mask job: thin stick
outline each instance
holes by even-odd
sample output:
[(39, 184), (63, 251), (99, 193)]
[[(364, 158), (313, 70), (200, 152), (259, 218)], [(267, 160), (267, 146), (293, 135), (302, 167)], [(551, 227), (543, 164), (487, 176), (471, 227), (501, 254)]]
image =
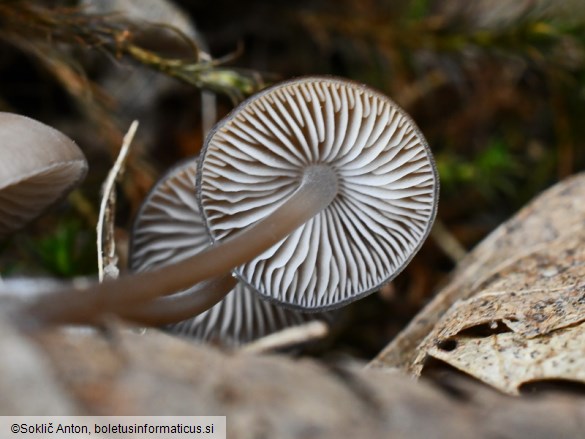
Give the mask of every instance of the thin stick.
[(297, 345), (326, 337), (329, 333), (329, 326), (325, 322), (317, 320), (305, 324), (284, 329), (280, 331), (263, 337), (255, 341), (248, 343), (240, 348), (240, 352), (251, 354), (259, 354)]
[[(117, 179), (124, 170), (124, 166), (134, 137), (139, 124), (136, 120), (131, 123), (129, 130), (124, 137), (119, 154), (102, 187), (102, 196), (97, 226), (97, 241), (98, 271), (99, 281), (103, 282), (106, 273), (104, 267), (111, 268), (116, 268), (116, 264), (114, 230), (115, 209), (116, 197), (114, 188)], [(117, 277), (117, 270), (112, 270), (115, 274), (110, 277)], [(105, 230), (105, 239), (104, 236), (104, 228)]]
[(436, 219), (431, 231), (431, 236), (444, 253), (456, 264), (460, 262), (467, 254), (467, 250), (465, 248), (450, 231), (443, 222), (438, 219)]

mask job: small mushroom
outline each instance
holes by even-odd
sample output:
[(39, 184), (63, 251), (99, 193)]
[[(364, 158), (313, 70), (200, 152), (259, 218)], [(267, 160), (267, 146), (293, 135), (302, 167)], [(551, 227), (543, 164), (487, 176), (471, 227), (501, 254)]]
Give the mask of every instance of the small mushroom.
[[(138, 272), (147, 271), (179, 261), (196, 254), (209, 246), (209, 240), (199, 210), (194, 189), (198, 159), (190, 159), (173, 168), (159, 180), (144, 201), (136, 217), (131, 238), (129, 261), (130, 269)], [(169, 326), (169, 331), (201, 340), (214, 340), (230, 346), (246, 343), (279, 330), (317, 319), (328, 320), (324, 315), (308, 314), (285, 309), (260, 299), (255, 292), (236, 280), (229, 273), (215, 281), (231, 291), (218, 303), (206, 311), (194, 317)], [(180, 293), (160, 299), (125, 315), (134, 319), (153, 324), (162, 324), (193, 316), (197, 310), (190, 310), (187, 297), (217, 296), (208, 291), (209, 285), (198, 284)], [(180, 306), (170, 306), (169, 303), (182, 301)]]
[(0, 112), (0, 238), (21, 227), (59, 199), (65, 196), (69, 189), (78, 184), (85, 176), (87, 169), (87, 163), (83, 154), (73, 141), (60, 132), (42, 123), (21, 115)]
[(298, 309), (324, 310), (333, 309), (372, 292), (396, 276), (418, 251), (429, 232), (436, 214), (439, 182), (432, 155), (424, 138), (410, 118), (387, 97), (361, 84), (331, 77), (316, 77), (295, 80), (276, 85), (247, 100), (216, 126), (207, 139), (199, 164), (197, 184), (200, 209), (214, 245), (196, 255), (152, 271), (123, 276), (113, 282), (60, 291), (50, 300), (38, 301), (29, 311), (31, 315), (46, 322), (82, 320), (103, 312), (117, 312), (158, 297), (190, 288), (197, 283), (234, 270), (241, 280), (270, 299)]
[[(235, 273), (244, 282), (268, 298), (295, 308), (321, 310), (334, 308), (370, 293), (396, 276), (411, 259), (428, 235), (436, 213), (438, 179), (430, 150), (415, 124), (390, 99), (363, 85), (334, 78), (317, 77), (294, 80), (264, 91), (241, 106), (215, 128), (202, 153), (198, 183), (201, 209), (213, 241), (219, 243), (233, 236), (248, 234), (249, 250), (246, 263), (236, 268)], [(269, 239), (279, 241), (258, 256), (258, 247)]]

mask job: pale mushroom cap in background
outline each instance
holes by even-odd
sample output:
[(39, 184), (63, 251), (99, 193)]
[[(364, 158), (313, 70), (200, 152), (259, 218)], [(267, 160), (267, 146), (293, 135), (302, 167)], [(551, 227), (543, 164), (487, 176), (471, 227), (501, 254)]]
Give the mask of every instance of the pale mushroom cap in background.
[(0, 237), (21, 227), (50, 205), (64, 196), (69, 189), (81, 181), (87, 172), (87, 162), (84, 155), (74, 142), (65, 135), (53, 128), (27, 117), (10, 113), (0, 113)]

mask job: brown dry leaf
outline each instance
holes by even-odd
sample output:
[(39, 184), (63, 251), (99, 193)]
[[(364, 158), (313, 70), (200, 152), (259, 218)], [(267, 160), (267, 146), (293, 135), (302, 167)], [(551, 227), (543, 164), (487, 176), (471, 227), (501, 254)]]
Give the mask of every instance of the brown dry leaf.
[(445, 350), (439, 346), (431, 347), (427, 354), (446, 362), (455, 367), (506, 393), (517, 394), (521, 385), (535, 381), (548, 380), (570, 380), (585, 383), (585, 323), (575, 327), (571, 327), (534, 338), (528, 338), (516, 333), (503, 333), (481, 338), (460, 336), (456, 340), (456, 346)]
[[(540, 247), (510, 263), (482, 283), (481, 290), (469, 299), (457, 301), (439, 321), (421, 345), (414, 363), (419, 370), (423, 367), (427, 356), (439, 359), (507, 393), (516, 394), (521, 385), (532, 381), (562, 379), (584, 382), (585, 326), (581, 326), (585, 320), (585, 229), (562, 235), (545, 247)], [(513, 333), (469, 336), (471, 330), (483, 325), (500, 332), (503, 326)]]
[[(464, 259), (455, 273), (452, 280), (397, 338), (371, 365), (375, 367), (399, 367), (419, 376), (429, 357), (438, 358), (509, 393), (515, 393), (521, 384), (530, 381), (562, 378), (582, 381), (581, 375), (573, 373), (572, 356), (561, 356), (566, 332), (572, 326), (574, 331), (585, 319), (585, 174), (567, 180), (548, 190), (495, 231)], [(575, 338), (570, 346), (578, 356), (585, 352), (585, 338)], [(557, 358), (553, 366), (543, 367), (543, 358)], [(524, 358), (524, 363), (511, 362), (512, 358)], [(514, 367), (520, 367), (514, 374), (509, 370)], [(498, 365), (498, 373), (489, 365)], [(494, 347), (496, 340), (501, 351)], [(511, 345), (500, 345), (508, 340)], [(494, 334), (503, 330), (509, 333)], [(529, 357), (533, 351), (536, 358)]]
[(503, 322), (506, 327), (525, 338), (532, 338), (562, 328), (583, 322), (585, 318), (585, 284), (556, 290), (527, 290), (519, 292), (482, 293), (469, 300), (458, 302), (440, 322), (432, 332), (435, 344), (445, 342), (465, 330), (482, 325), (489, 325), (495, 330), (499, 322)]

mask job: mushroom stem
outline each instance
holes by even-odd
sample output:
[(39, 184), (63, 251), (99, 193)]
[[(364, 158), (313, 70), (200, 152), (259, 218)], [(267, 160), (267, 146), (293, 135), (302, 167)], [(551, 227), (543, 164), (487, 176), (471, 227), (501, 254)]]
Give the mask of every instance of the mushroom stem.
[(169, 324), (188, 319), (210, 308), (222, 300), (236, 285), (238, 281), (233, 275), (229, 274), (220, 276), (199, 283), (193, 288), (186, 291), (159, 298), (145, 304), (138, 308), (122, 312), (122, 317), (145, 325), (158, 326)]
[[(256, 257), (280, 241), (328, 206), (338, 193), (338, 178), (334, 170), (326, 165), (310, 165), (304, 172), (298, 188), (284, 203), (268, 216), (241, 232), (188, 259), (152, 271), (122, 276), (118, 279), (99, 284), (95, 283), (58, 291), (41, 297), (26, 309), (32, 317), (46, 324), (94, 321), (96, 317), (104, 313), (112, 312), (124, 315), (129, 313), (139, 304), (189, 288), (200, 282), (217, 276), (224, 275), (234, 268)], [(202, 300), (201, 307), (193, 310), (197, 314), (206, 310), (211, 306), (210, 301)]]

